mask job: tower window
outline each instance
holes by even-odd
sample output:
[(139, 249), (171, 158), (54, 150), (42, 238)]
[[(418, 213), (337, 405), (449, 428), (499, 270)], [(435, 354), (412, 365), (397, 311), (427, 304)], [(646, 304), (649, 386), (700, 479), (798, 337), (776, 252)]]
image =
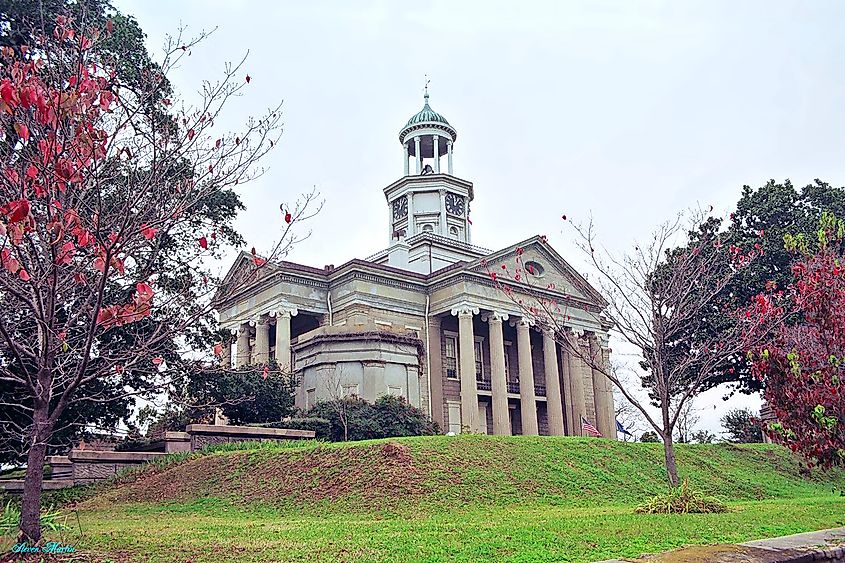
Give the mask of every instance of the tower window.
[(425, 232), (433, 232), (434, 230), (433, 226), (430, 224), (425, 224), (424, 226), (423, 224), (422, 231)]
[(458, 238), (459, 236), (459, 231), (457, 227), (453, 226), (450, 229), (450, 236), (452, 236), (454, 238)]

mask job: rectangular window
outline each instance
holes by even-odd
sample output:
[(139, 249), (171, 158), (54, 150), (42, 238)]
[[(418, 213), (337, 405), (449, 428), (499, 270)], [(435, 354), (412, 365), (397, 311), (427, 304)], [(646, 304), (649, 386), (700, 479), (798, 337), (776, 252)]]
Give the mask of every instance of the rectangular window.
[(509, 382), (511, 379), (511, 374), (509, 366), (509, 359), (511, 348), (512, 343), (507, 341), (503, 344), (505, 345), (504, 352), (504, 363), (506, 378)]
[(447, 378), (454, 379), (458, 379), (457, 364), (457, 338), (453, 336), (445, 336), (445, 346), (444, 367)]
[(476, 380), (483, 380), (483, 365), (482, 344), (482, 340), (476, 340), (474, 344), (475, 350), (475, 362)]
[(400, 397), (403, 396), (402, 389), (400, 386), (388, 386), (388, 395), (396, 397)]
[(305, 407), (306, 411), (316, 405), (316, 388), (311, 388), (306, 391), (306, 403)]
[(358, 395), (358, 384), (357, 383), (353, 384), (344, 384), (342, 387), (342, 391), (343, 397), (349, 397)]

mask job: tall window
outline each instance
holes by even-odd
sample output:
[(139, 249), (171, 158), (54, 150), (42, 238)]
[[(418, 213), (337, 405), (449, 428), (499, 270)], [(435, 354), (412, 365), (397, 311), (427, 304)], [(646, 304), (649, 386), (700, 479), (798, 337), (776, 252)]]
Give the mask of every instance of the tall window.
[(509, 382), (510, 380), (509, 357), (511, 349), (512, 343), (510, 342), (505, 342), (504, 355), (504, 363), (506, 378)]
[(457, 364), (457, 338), (453, 336), (445, 336), (445, 348), (444, 367), (447, 378), (454, 379), (458, 379)]
[(482, 346), (482, 342), (477, 340), (475, 343), (475, 362), (476, 380), (483, 380), (483, 365)]

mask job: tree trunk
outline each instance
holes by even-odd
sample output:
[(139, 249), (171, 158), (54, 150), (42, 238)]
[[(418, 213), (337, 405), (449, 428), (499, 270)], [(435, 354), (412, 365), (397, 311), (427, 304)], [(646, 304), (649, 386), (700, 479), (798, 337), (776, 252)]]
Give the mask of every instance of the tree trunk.
[(38, 542), (41, 538), (40, 516), (43, 475), (49, 433), (47, 429), (47, 405), (37, 406), (33, 414), (32, 443), (27, 458), (27, 463), (21, 507), (21, 515), (19, 541), (33, 544)]
[(679, 485), (679, 481), (674, 448), (671, 432), (663, 436), (665, 464), (669, 481), (671, 487), (675, 487)]

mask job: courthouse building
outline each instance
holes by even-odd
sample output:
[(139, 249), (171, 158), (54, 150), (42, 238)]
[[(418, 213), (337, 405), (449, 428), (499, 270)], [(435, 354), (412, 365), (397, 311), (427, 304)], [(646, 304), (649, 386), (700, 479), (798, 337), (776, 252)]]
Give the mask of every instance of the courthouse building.
[[(385, 188), (387, 248), (369, 257), (323, 268), (283, 261), (255, 269), (252, 254), (239, 255), (215, 299), (221, 327), (231, 330), (234, 342), (224, 348), (224, 364), (235, 367), (275, 361), (298, 375), (297, 405), (306, 409), (321, 400), (353, 395), (372, 401), (385, 394), (401, 396), (430, 415), (445, 432), (467, 431), (498, 434), (582, 435), (581, 417), (596, 426), (605, 437), (616, 437), (612, 387), (602, 373), (590, 369), (583, 356), (609, 358), (607, 326), (600, 314), (606, 305), (601, 296), (539, 235), (494, 252), (472, 244), (469, 208), (476, 195), (472, 182), (453, 174), (453, 151), (458, 133), (444, 117), (431, 109), (427, 92), (423, 109), (411, 117), (398, 134), (403, 164), (401, 176)], [(559, 323), (578, 338), (582, 353), (574, 354), (557, 343), (553, 332), (536, 325), (520, 303), (540, 298), (569, 303)], [(512, 296), (503, 292), (489, 274), (504, 265), (514, 271), (518, 255), (524, 268), (520, 282), (511, 282)]]

